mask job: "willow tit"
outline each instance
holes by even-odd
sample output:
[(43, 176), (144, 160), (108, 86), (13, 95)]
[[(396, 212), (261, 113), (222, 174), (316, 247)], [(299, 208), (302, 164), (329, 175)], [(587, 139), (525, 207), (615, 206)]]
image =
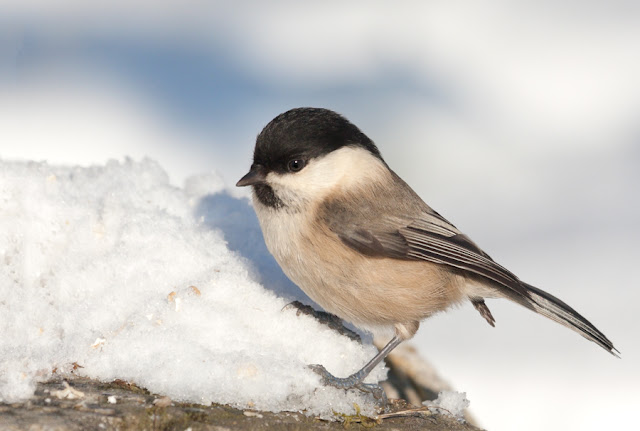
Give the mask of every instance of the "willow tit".
[(452, 224), (426, 204), (385, 162), (375, 144), (346, 118), (330, 110), (314, 108), (297, 108), (276, 116), (258, 135), (251, 169), (236, 186), (252, 186), (254, 207), (268, 248), (288, 277), (325, 310), (366, 329), (392, 329), (395, 335), (379, 353), (359, 371), (346, 378), (336, 378), (320, 365), (310, 366), (322, 376), (325, 384), (343, 388), (364, 387), (363, 380), (380, 361), (401, 342), (414, 336), (422, 320), (463, 301), (470, 301), (488, 323), (494, 327), (494, 319), (483, 299), (488, 298), (506, 298), (566, 326), (615, 355), (617, 351), (605, 335), (578, 313), (559, 299), (522, 281), (494, 260)]

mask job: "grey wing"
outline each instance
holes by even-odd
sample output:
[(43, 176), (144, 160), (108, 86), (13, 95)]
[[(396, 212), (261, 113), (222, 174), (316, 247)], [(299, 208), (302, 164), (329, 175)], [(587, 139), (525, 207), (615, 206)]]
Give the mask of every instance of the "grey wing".
[(408, 249), (406, 257), (425, 260), (455, 267), (485, 277), (498, 283), (529, 298), (527, 290), (522, 287), (519, 279), (512, 273), (494, 261), (472, 241), (465, 235), (459, 232), (448, 235), (443, 232), (441, 228), (432, 224), (426, 218), (422, 218), (398, 229), (398, 234), (407, 241)]
[(401, 223), (399, 218), (390, 218), (377, 221), (375, 229), (367, 228), (357, 223), (351, 226), (342, 226), (338, 229), (332, 229), (346, 245), (366, 255), (411, 260), (423, 260), (454, 267), (485, 277), (527, 296), (526, 290), (521, 287), (519, 279), (512, 273), (494, 261), (465, 235), (461, 233), (452, 225), (436, 213), (424, 213), (421, 218)]
[(345, 244), (357, 251), (368, 256), (412, 260), (423, 260), (458, 268), (490, 279), (526, 297), (530, 297), (527, 290), (523, 288), (520, 281), (514, 274), (495, 262), (472, 241), (443, 217), (429, 207), (396, 175), (401, 191), (396, 187), (391, 195), (385, 188), (376, 192), (377, 199), (369, 199), (353, 196), (348, 200), (352, 205), (347, 206), (336, 201), (327, 203), (324, 208), (324, 221), (330, 228)]

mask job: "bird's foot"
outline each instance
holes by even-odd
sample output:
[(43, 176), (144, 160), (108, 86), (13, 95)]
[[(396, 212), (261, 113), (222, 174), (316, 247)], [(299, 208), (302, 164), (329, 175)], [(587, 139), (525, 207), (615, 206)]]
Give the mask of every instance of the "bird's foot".
[(387, 406), (388, 402), (384, 389), (378, 384), (369, 384), (362, 382), (365, 376), (360, 373), (355, 373), (348, 377), (344, 378), (338, 378), (329, 373), (323, 365), (313, 364), (308, 367), (317, 374), (321, 376), (323, 385), (330, 386), (345, 390), (356, 389), (373, 395), (379, 405), (383, 407), (383, 408)]
[(304, 304), (298, 301), (294, 301), (284, 306), (283, 309), (294, 308), (296, 309), (296, 315), (305, 314), (313, 317), (321, 323), (336, 331), (342, 335), (346, 336), (352, 340), (360, 342), (361, 340), (359, 335), (345, 326), (340, 318), (330, 313), (316, 310), (312, 307)]

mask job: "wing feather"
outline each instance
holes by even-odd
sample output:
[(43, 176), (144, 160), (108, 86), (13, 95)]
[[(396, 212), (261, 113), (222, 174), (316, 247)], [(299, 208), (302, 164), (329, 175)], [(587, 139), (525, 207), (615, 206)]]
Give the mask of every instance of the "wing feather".
[[(411, 260), (423, 260), (461, 269), (490, 279), (526, 297), (529, 296), (517, 277), (509, 271), (495, 262), (471, 240), (443, 217), (419, 200), (408, 199), (414, 196), (405, 196), (409, 201), (422, 203), (420, 207), (409, 207), (403, 202), (398, 202), (398, 196), (376, 199), (363, 200), (362, 196), (326, 202), (321, 212), (324, 222), (349, 247), (367, 256)], [(361, 199), (358, 205), (345, 205), (351, 199)]]

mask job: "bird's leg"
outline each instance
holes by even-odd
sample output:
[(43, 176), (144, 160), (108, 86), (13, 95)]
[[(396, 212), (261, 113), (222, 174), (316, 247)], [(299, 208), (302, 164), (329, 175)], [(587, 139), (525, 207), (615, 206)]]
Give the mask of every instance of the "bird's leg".
[(384, 391), (378, 384), (366, 384), (362, 382), (378, 364), (396, 347), (404, 340), (397, 335), (395, 335), (383, 349), (378, 352), (364, 367), (355, 373), (345, 378), (338, 378), (329, 373), (323, 365), (309, 365), (311, 369), (322, 377), (323, 384), (346, 390), (355, 388), (367, 392), (372, 392), (377, 399), (387, 399), (384, 395)]

